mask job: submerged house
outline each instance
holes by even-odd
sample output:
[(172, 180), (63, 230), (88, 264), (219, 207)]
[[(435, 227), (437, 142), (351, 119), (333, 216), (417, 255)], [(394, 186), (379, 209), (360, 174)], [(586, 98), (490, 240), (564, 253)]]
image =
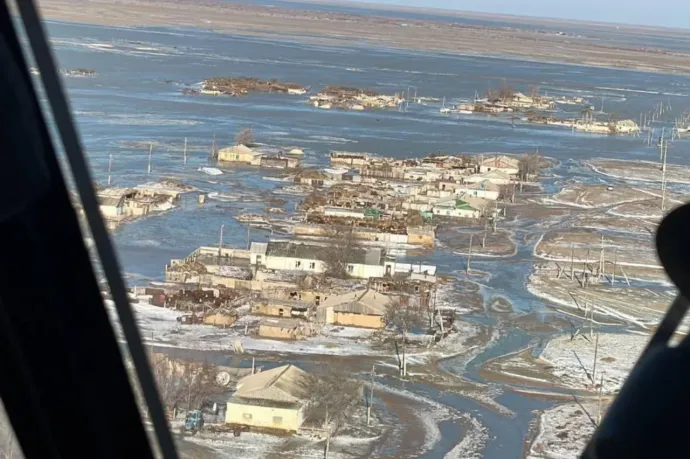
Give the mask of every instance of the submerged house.
[(239, 144), (234, 146), (221, 149), (218, 152), (218, 160), (222, 162), (229, 162), (244, 163), (254, 165), (260, 165), (262, 154), (242, 144)]
[(285, 365), (270, 370), (266, 370), (256, 374), (247, 376), (238, 381), (236, 391), (228, 401), (225, 419), (226, 424), (243, 425), (262, 429), (273, 429), (286, 432), (297, 432), (304, 422), (309, 396), (306, 384), (308, 373), (293, 365)]

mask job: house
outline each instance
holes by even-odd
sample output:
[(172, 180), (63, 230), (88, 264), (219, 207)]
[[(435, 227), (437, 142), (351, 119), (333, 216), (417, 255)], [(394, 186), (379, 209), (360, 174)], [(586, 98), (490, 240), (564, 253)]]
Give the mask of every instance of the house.
[(258, 336), (267, 338), (293, 340), (303, 339), (315, 335), (316, 332), (311, 324), (298, 319), (286, 318), (265, 318), (259, 322)]
[(221, 311), (217, 311), (204, 315), (202, 322), (207, 325), (211, 325), (223, 327), (228, 327), (234, 325), (237, 320), (237, 314)]
[(335, 151), (330, 153), (330, 161), (331, 165), (363, 166), (367, 164), (369, 160), (369, 155), (366, 153), (361, 153), (341, 152)]
[(334, 295), (330, 296), (319, 305), (317, 309), (317, 321), (324, 323), (367, 328), (383, 328), (385, 325), (383, 318), (386, 312), (386, 308), (392, 301), (390, 296), (368, 289), (346, 293), (341, 295)]
[(296, 168), (300, 162), (298, 158), (287, 156), (274, 156), (262, 155), (259, 160), (259, 164), (261, 167), (274, 168), (285, 169), (292, 168)]
[(258, 428), (275, 429), (287, 432), (297, 432), (304, 421), (305, 413), (309, 398), (305, 383), (309, 374), (293, 365), (285, 365), (269, 370), (265, 370), (259, 373), (247, 376), (238, 381), (235, 392), (228, 402), (225, 417), (226, 424), (243, 425)]
[(442, 216), (466, 218), (479, 218), (483, 213), (481, 208), (472, 205), (465, 199), (458, 197), (451, 197), (438, 201), (434, 206), (432, 210), (434, 215)]
[(250, 248), (250, 264), (265, 267), (263, 268), (286, 271), (301, 271), (315, 273), (322, 273), (326, 271), (327, 266), (325, 262), (320, 259), (318, 252), (323, 251), (322, 247), (299, 243), (283, 241), (278, 242), (272, 241), (268, 243), (260, 243), (252, 242)]
[(473, 183), (482, 182), (487, 180), (497, 185), (505, 185), (509, 184), (513, 182), (510, 175), (501, 170), (494, 170), (478, 174), (474, 174), (466, 177), (462, 180), (467, 183)]
[(468, 196), (472, 196), (492, 200), (497, 200), (500, 194), (500, 187), (496, 184), (487, 179), (482, 181), (466, 185), (461, 185), (455, 189), (455, 194), (467, 194)]
[(299, 172), (295, 176), (294, 181), (296, 184), (312, 186), (316, 187), (320, 187), (324, 185), (324, 181), (329, 177), (326, 173), (322, 173), (314, 170), (307, 169)]
[(261, 299), (251, 304), (251, 312), (255, 314), (280, 317), (299, 317), (306, 318), (309, 310), (310, 304), (305, 302), (292, 300), (270, 299)]
[(413, 167), (405, 169), (403, 178), (404, 180), (417, 181), (425, 181), (425, 182), (437, 180), (441, 178), (443, 174), (443, 170), (439, 168), (421, 167)]
[(260, 165), (262, 154), (242, 144), (239, 144), (234, 146), (221, 149), (218, 152), (218, 160), (222, 162), (231, 162), (244, 163), (254, 165)]
[(484, 173), (494, 171), (500, 171), (508, 175), (515, 175), (519, 173), (519, 160), (515, 158), (505, 155), (497, 155), (491, 155), (482, 160), (480, 164), (479, 172)]
[(102, 213), (105, 218), (117, 218), (124, 217), (126, 213), (125, 204), (125, 199), (133, 197), (135, 193), (132, 189), (112, 188), (107, 188), (109, 189), (99, 190), (97, 194), (99, 202), (99, 207)]

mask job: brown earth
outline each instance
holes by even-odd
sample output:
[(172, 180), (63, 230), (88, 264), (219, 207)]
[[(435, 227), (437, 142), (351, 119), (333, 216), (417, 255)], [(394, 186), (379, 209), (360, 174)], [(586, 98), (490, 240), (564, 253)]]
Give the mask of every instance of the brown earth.
[[(690, 73), (690, 54), (651, 48), (629, 47), (622, 40), (616, 43), (594, 38), (525, 28), (494, 27), (414, 19), (303, 10), (253, 5), (213, 0), (40, 0), (41, 13), (47, 19), (120, 26), (173, 26), (196, 27), (243, 35), (253, 35), (279, 38), (287, 36), (304, 40), (317, 41), (321, 44), (344, 44), (368, 41), (380, 45), (474, 55), (485, 55), (603, 67), (636, 69), (646, 71)], [(680, 35), (680, 31), (659, 30), (667, 35)], [(539, 83), (530, 79), (522, 83)]]

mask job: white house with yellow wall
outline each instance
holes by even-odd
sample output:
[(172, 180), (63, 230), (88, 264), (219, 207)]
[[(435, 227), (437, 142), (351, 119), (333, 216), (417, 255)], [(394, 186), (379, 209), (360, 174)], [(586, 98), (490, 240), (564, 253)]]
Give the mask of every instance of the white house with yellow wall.
[(227, 403), (225, 423), (236, 424), (263, 429), (273, 429), (288, 432), (296, 432), (301, 426), (304, 420), (309, 395), (305, 384), (308, 373), (292, 365), (286, 365), (242, 378), (237, 384), (236, 391)]

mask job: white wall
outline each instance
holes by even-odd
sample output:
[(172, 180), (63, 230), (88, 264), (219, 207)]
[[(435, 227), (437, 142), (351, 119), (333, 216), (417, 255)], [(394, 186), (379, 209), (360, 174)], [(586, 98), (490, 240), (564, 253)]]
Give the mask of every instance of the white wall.
[(456, 189), (455, 194), (462, 194), (466, 193), (471, 196), (493, 200), (497, 200), (499, 196), (499, 192), (497, 191), (483, 190), (464, 188), (465, 187)]
[(385, 272), (384, 266), (378, 265), (354, 264), (348, 264), (348, 273), (350, 276), (365, 279), (372, 277), (380, 277), (384, 276)]
[(281, 270), (298, 271), (321, 273), (326, 271), (326, 265), (323, 261), (312, 259), (301, 259), (289, 257), (268, 256), (263, 257), (263, 266), (269, 269)]
[(394, 268), (395, 272), (400, 273), (415, 273), (422, 274), (426, 272), (429, 275), (435, 275), (436, 271), (436, 266), (434, 265), (419, 264), (399, 263), (395, 263)]
[(456, 209), (433, 207), (433, 215), (448, 216), (452, 217), (471, 218), (479, 218), (481, 213), (477, 210), (460, 209)]
[(359, 211), (347, 209), (326, 207), (324, 210), (324, 214), (327, 216), (354, 218), (363, 219), (364, 217), (364, 211)]
[(124, 215), (124, 209), (125, 208), (116, 206), (108, 205), (102, 205), (101, 204), (100, 209), (104, 217), (117, 217), (123, 215)]
[(487, 166), (483, 165), (481, 166), (480, 167), (480, 173), (483, 173), (493, 171), (500, 171), (510, 175), (514, 175), (519, 173), (519, 169), (514, 167), (499, 167)]

